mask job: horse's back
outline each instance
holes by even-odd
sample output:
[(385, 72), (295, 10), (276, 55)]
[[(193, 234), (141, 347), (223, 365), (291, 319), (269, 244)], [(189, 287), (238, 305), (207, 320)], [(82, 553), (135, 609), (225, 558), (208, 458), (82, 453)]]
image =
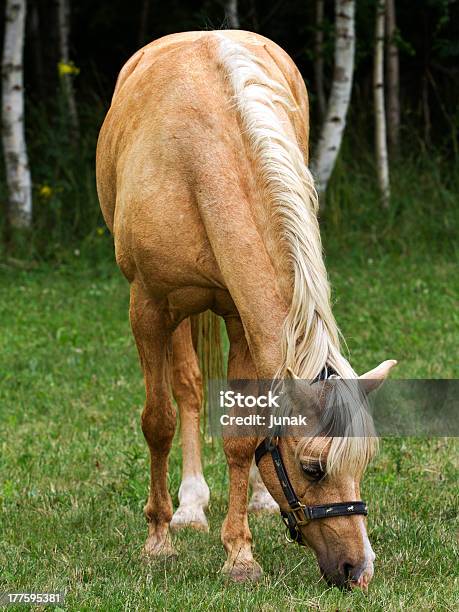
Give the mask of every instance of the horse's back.
[[(261, 57), (287, 83), (303, 112), (307, 114), (307, 99), (303, 83), (294, 64), (283, 50), (266, 38), (248, 32), (227, 31), (216, 34), (212, 32), (190, 32), (170, 35), (153, 42), (137, 52), (127, 63), (120, 73), (111, 105), (100, 134), (97, 157), (97, 175), (99, 196), (104, 217), (114, 236), (118, 263), (128, 278), (133, 276), (140, 266), (150, 278), (162, 278), (164, 283), (199, 284), (205, 279), (212, 285), (220, 287), (223, 283), (195, 202), (201, 184), (212, 182), (216, 193), (224, 194), (236, 174), (243, 190), (252, 189), (250, 161), (243, 155), (244, 145), (236, 114), (231, 111), (232, 88), (222, 74), (219, 58), (219, 36), (223, 35), (250, 48), (252, 53)], [(166, 278), (165, 270), (174, 270), (175, 278)], [(171, 250), (171, 239), (176, 247)]]

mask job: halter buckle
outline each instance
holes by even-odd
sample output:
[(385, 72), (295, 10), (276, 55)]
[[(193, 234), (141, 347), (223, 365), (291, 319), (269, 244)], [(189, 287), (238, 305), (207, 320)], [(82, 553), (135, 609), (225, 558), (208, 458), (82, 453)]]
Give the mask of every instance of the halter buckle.
[(303, 503), (299, 502), (298, 506), (290, 509), (290, 514), (292, 514), (296, 522), (296, 526), (301, 526), (309, 524), (311, 522), (311, 518), (308, 516), (307, 507)]

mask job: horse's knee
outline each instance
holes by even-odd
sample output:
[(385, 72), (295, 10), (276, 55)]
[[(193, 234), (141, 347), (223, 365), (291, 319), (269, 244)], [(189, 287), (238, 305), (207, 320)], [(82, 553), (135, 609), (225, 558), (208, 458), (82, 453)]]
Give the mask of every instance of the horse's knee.
[(147, 400), (141, 416), (141, 424), (143, 433), (151, 449), (157, 449), (160, 451), (169, 451), (172, 444), (176, 426), (176, 414), (168, 397), (167, 400), (162, 402)]

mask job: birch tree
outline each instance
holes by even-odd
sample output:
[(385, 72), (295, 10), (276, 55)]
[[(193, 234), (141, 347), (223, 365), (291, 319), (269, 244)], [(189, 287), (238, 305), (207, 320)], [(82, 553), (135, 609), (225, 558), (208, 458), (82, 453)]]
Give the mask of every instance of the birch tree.
[(17, 228), (30, 227), (32, 218), (31, 179), (26, 146), (24, 120), (23, 56), (26, 9), (26, 0), (6, 0), (5, 13), (5, 26), (2, 65), (2, 139), (6, 171), (6, 178), (8, 190), (8, 213), (10, 226)]
[(386, 24), (387, 46), (386, 56), (387, 60), (387, 109), (388, 131), (388, 141), (391, 152), (396, 153), (399, 146), (400, 116), (399, 79), (399, 53), (396, 38), (397, 29), (396, 22), (395, 0), (386, 0)]
[(238, 0), (226, 0), (225, 5), (225, 13), (228, 21), (228, 25), (229, 25), (231, 29), (239, 29), (240, 25), (238, 11)]
[(329, 179), (332, 173), (341, 144), (351, 95), (354, 67), (355, 45), (355, 0), (335, 0), (335, 41), (333, 78), (325, 121), (322, 127), (316, 154), (313, 160), (312, 167), (316, 176), (318, 193), (324, 195)]
[(58, 0), (57, 4), (58, 12), (59, 42), (60, 59), (59, 68), (59, 72), (68, 108), (70, 123), (74, 136), (78, 136), (79, 132), (79, 122), (73, 84), (73, 77), (78, 71), (71, 62), (69, 49), (70, 27), (70, 0)]
[(320, 116), (322, 120), (324, 119), (326, 110), (326, 101), (325, 97), (323, 76), (324, 70), (323, 45), (324, 34), (323, 30), (324, 20), (324, 0), (316, 0), (316, 10), (315, 49), (314, 67), (315, 85), (316, 92)]
[(387, 147), (386, 126), (384, 92), (384, 45), (385, 23), (385, 0), (378, 0), (376, 11), (374, 64), (373, 78), (374, 100), (375, 130), (375, 143), (378, 181), (381, 194), (381, 199), (383, 207), (387, 208), (389, 206), (390, 192), (388, 158)]

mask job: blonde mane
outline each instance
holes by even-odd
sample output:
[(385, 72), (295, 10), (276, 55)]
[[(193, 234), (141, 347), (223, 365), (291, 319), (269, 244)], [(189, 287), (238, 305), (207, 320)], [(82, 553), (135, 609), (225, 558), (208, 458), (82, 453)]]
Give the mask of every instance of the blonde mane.
[[(323, 259), (321, 239), (317, 217), (318, 199), (313, 177), (306, 165), (298, 143), (286, 130), (279, 115), (280, 108), (288, 114), (297, 111), (297, 105), (288, 86), (272, 78), (265, 63), (242, 45), (218, 33), (220, 62), (234, 92), (233, 101), (244, 129), (244, 135), (258, 163), (258, 168), (271, 208), (273, 223), (278, 224), (292, 273), (292, 300), (282, 333), (282, 361), (277, 377), (284, 378), (289, 367), (300, 379), (314, 379), (326, 365), (333, 368), (342, 379), (355, 379), (357, 375), (340, 351), (340, 334), (331, 309), (329, 282)], [(349, 435), (333, 438), (328, 452), (327, 469), (331, 472), (339, 472), (342, 468), (358, 471), (364, 468), (374, 451), (372, 439), (365, 434), (369, 428), (359, 429), (360, 435), (352, 435), (356, 412), (351, 411)], [(304, 438), (298, 446), (298, 455), (307, 455), (310, 439)], [(340, 401), (340, 410), (346, 410), (347, 402)]]

